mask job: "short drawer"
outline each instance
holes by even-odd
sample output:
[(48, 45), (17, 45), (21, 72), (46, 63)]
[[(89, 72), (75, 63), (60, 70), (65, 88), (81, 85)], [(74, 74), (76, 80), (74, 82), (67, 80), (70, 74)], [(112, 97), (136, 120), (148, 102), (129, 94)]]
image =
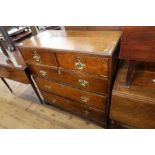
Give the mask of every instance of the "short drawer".
[(79, 115), (102, 124), (104, 123), (104, 119), (105, 113), (101, 111), (90, 108), (90, 107), (77, 102), (73, 101), (70, 100), (53, 94), (42, 91), (41, 92), (44, 98), (45, 102), (47, 102), (49, 104), (54, 105), (68, 111)]
[(76, 71), (72, 71), (60, 69), (59, 72), (56, 67), (50, 67), (52, 68), (42, 66), (40, 65), (29, 65), (29, 67), (34, 75), (39, 76), (46, 79), (50, 80), (54, 80), (60, 82), (71, 85), (75, 87), (77, 87), (81, 89), (98, 93), (103, 94), (107, 94), (108, 92), (108, 81), (106, 78), (102, 78), (94, 76), (92, 76), (88, 74), (84, 73), (80, 73)]
[(107, 97), (103, 96), (88, 92), (84, 91), (74, 88), (57, 83), (41, 79), (36, 77), (35, 80), (39, 88), (39, 89), (62, 96), (63, 97), (70, 98), (68, 99), (74, 100), (78, 102), (80, 102), (86, 105), (88, 105), (94, 108), (105, 111), (106, 98)]
[(0, 77), (1, 77), (13, 80), (27, 84), (29, 84), (30, 83), (27, 76), (25, 72), (25, 70), (21, 70), (16, 68), (8, 67), (0, 66)]
[(105, 58), (101, 56), (95, 56), (91, 55), (81, 54), (75, 53), (77, 54), (69, 53), (56, 53), (57, 58), (59, 66), (63, 68), (67, 68), (69, 69), (76, 70), (84, 72), (88, 72), (88, 73), (100, 75), (104, 76), (108, 76), (108, 58)]
[(24, 58), (24, 60), (28, 63), (35, 63), (47, 65), (52, 66), (57, 66), (55, 55), (54, 53), (47, 49), (41, 49), (26, 47), (27, 48), (23, 47), (19, 47), (19, 49), (21, 53)]

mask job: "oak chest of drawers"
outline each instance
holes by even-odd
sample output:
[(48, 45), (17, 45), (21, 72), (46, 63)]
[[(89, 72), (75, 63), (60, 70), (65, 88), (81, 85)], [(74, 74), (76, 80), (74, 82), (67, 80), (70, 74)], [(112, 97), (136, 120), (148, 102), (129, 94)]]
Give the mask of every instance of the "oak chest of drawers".
[(119, 42), (121, 34), (121, 31), (46, 31), (41, 33), (36, 36), (26, 40), (18, 45), (18, 47), (22, 54), (33, 75), (35, 81), (46, 103), (57, 106), (61, 108), (71, 112), (90, 119), (105, 126), (107, 120), (109, 103), (112, 84), (113, 79), (117, 64), (118, 58), (119, 46)]

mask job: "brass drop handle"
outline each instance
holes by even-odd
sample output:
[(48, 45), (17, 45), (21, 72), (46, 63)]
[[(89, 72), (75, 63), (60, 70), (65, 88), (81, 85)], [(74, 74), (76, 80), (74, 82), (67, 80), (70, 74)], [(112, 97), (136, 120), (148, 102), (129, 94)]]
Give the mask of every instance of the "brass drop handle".
[(79, 82), (81, 86), (86, 87), (87, 86), (89, 82), (85, 80), (79, 79), (78, 82)]
[(37, 51), (34, 51), (33, 54), (33, 58), (36, 62), (40, 63), (41, 62), (41, 58), (39, 54), (38, 55)]
[(81, 101), (85, 103), (87, 103), (89, 100), (89, 98), (84, 96), (81, 96)]
[(81, 70), (85, 68), (86, 67), (84, 63), (81, 62), (81, 58), (79, 57), (77, 57), (77, 62), (75, 62), (75, 64), (76, 68)]
[(48, 76), (47, 75), (47, 72), (42, 70), (40, 70), (40, 75), (44, 77)]

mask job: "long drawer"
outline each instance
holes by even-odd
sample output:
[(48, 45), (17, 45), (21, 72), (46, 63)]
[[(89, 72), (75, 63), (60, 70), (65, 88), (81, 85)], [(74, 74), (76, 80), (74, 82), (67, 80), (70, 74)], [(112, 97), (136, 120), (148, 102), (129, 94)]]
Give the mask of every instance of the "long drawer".
[(79, 115), (90, 119), (99, 123), (102, 124), (104, 123), (104, 112), (90, 108), (90, 107), (68, 99), (66, 99), (56, 95), (42, 91), (41, 92), (45, 100), (45, 102), (46, 102), (53, 105), (57, 106), (63, 109)]
[(38, 48), (32, 48), (28, 47), (24, 48), (23, 47), (19, 47), (20, 53), (21, 51), (23, 58), (24, 56), (24, 60), (28, 63), (33, 63), (42, 64), (50, 66), (57, 66), (56, 58), (54, 53), (50, 50), (45, 48), (44, 49)]
[(34, 75), (39, 76), (46, 79), (50, 80), (54, 80), (60, 82), (74, 86), (84, 90), (91, 91), (102, 94), (107, 94), (108, 92), (108, 80), (105, 78), (101, 78), (96, 76), (88, 75), (90, 74), (81, 73), (74, 71), (70, 72), (72, 71), (60, 69), (59, 70), (55, 67), (50, 67), (52, 68), (41, 66), (43, 65), (29, 65), (29, 67)]
[(83, 72), (87, 72), (93, 74), (101, 75), (104, 76), (108, 76), (108, 58), (107, 58), (100, 56), (89, 55), (76, 53), (56, 53), (58, 63), (60, 67), (69, 69), (74, 70), (82, 71)]
[(107, 97), (99, 95), (92, 93), (91, 93), (74, 88), (57, 83), (49, 81), (36, 77), (35, 78), (36, 82), (39, 88), (39, 89), (52, 93), (59, 95), (63, 97), (65, 97), (90, 106), (97, 109), (105, 111), (103, 110), (105, 110), (106, 98)]

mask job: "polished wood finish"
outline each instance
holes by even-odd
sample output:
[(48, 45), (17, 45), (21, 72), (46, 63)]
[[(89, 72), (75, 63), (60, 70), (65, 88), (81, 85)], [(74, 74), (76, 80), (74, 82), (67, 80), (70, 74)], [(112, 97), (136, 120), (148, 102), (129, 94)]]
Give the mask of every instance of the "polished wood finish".
[(42, 91), (42, 94), (45, 99), (45, 102), (49, 104), (54, 105), (61, 108), (65, 110), (79, 115), (94, 121), (99, 123), (99, 124), (103, 125), (104, 112), (97, 110), (83, 104), (81, 104), (77, 102), (63, 98), (59, 96), (49, 93)]
[[(73, 111), (71, 104), (75, 104), (73, 103), (76, 102), (80, 105), (86, 106), (95, 110), (94, 114), (95, 116), (97, 111), (102, 111), (102, 123), (106, 127), (109, 106), (110, 100), (110, 96), (115, 72), (118, 60), (119, 46), (119, 42), (121, 35), (121, 31), (65, 31), (46, 31), (39, 34), (17, 45), (23, 56), (32, 74), (39, 89), (44, 92), (48, 93), (51, 98), (49, 102), (52, 102), (53, 96), (54, 94), (61, 98), (61, 102), (61, 107), (65, 109), (67, 105), (68, 111)], [(83, 112), (82, 106), (77, 106), (77, 110), (81, 109)], [(33, 52), (31, 51), (38, 51), (33, 55), (28, 54)], [(70, 101), (70, 104), (66, 104), (66, 99)], [(47, 96), (44, 96), (44, 100), (47, 101)], [(31, 61), (32, 59), (36, 59), (36, 61)], [(43, 60), (46, 56), (48, 59)], [(52, 62), (57, 62), (51, 64), (50, 59)], [(60, 103), (54, 103), (59, 105)], [(95, 122), (101, 122), (99, 120)], [(51, 54), (52, 55), (52, 61), (51, 59)]]
[[(105, 58), (97, 56), (93, 56), (81, 54), (62, 53), (56, 53), (57, 58), (59, 66), (63, 68), (65, 68), (78, 71), (85, 72), (86, 72), (99, 75), (108, 76), (108, 60), (110, 59), (106, 58)], [(82, 69), (79, 69), (76, 65), (76, 64), (78, 61), (79, 58), (80, 60), (80, 62), (86, 66)], [(99, 67), (96, 67), (97, 66)]]
[[(48, 67), (40, 65), (30, 65), (30, 64), (28, 65), (31, 71), (34, 75), (35, 76), (49, 80), (55, 81), (63, 84), (68, 85), (79, 88), (79, 89), (86, 90), (92, 92), (94, 92), (100, 94), (107, 94), (108, 92), (108, 79), (106, 78), (101, 78), (103, 77), (88, 74), (76, 71), (72, 71), (60, 68), (58, 71), (57, 67)], [(82, 85), (80, 82), (80, 80), (83, 80), (87, 82), (87, 84), (86, 85)], [(46, 73), (46, 75), (42, 74), (41, 75), (42, 71)]]
[(128, 69), (126, 77), (126, 84), (125, 82), (126, 86), (127, 86), (131, 85), (134, 75), (135, 68), (136, 62), (135, 60), (129, 60), (128, 63)]
[(120, 57), (121, 59), (130, 60), (142, 61), (146, 61), (150, 62), (150, 61), (154, 62), (155, 60), (155, 43), (154, 45), (155, 37), (155, 27), (153, 26), (132, 26), (128, 27), (125, 27), (123, 31), (123, 34), (121, 42), (121, 46)]
[(82, 30), (85, 31), (83, 30), (88, 30), (88, 27), (86, 26), (65, 26), (65, 29), (68, 30)]
[(136, 70), (132, 85), (130, 87), (126, 87), (124, 84), (126, 78), (127, 64), (122, 63), (120, 66), (114, 86), (114, 88), (112, 94), (112, 99), (110, 111), (110, 119), (111, 119), (118, 122), (118, 124), (124, 124), (133, 128), (155, 128), (155, 70), (154, 72), (155, 67), (155, 63), (150, 63), (138, 62), (135, 68)]
[(26, 75), (24, 70), (16, 69), (18, 68), (3, 67), (0, 66), (0, 77), (4, 77), (10, 79), (20, 82), (27, 84), (29, 84), (29, 81)]
[(24, 59), (27, 63), (35, 63), (47, 65), (52, 66), (57, 66), (56, 59), (55, 60), (55, 55), (47, 49), (31, 48), (24, 48), (20, 47), (21, 52), (22, 50), (22, 55)]
[(134, 71), (134, 67), (135, 61), (142, 61), (151, 62), (155, 62), (155, 43), (154, 45), (155, 37), (155, 27), (153, 26), (132, 26), (128, 27), (125, 27), (123, 31), (123, 35), (121, 41), (121, 49), (119, 57), (121, 59), (129, 61), (129, 64), (127, 76), (125, 83), (129, 86), (130, 85), (132, 80), (133, 80), (132, 72)]
[(78, 53), (91, 54), (107, 56), (111, 56), (115, 50), (116, 47), (119, 42), (122, 32), (120, 31), (66, 31), (49, 30), (42, 32), (35, 36), (30, 39), (27, 39), (17, 45), (16, 45), (20, 50), (23, 54), (26, 49), (30, 51), (32, 47), (35, 50), (39, 49), (48, 50), (56, 52), (67, 52), (67, 53), (71, 52)]
[[(63, 97), (69, 98), (69, 99), (77, 101), (95, 108), (100, 110), (104, 111), (105, 107), (106, 100), (106, 96), (103, 96), (88, 92), (84, 91), (68, 86), (53, 82), (45, 80), (39, 78), (35, 78), (35, 80), (37, 84), (40, 89), (45, 91), (48, 92), (56, 94)], [(81, 98), (84, 97), (88, 99), (86, 101)]]

